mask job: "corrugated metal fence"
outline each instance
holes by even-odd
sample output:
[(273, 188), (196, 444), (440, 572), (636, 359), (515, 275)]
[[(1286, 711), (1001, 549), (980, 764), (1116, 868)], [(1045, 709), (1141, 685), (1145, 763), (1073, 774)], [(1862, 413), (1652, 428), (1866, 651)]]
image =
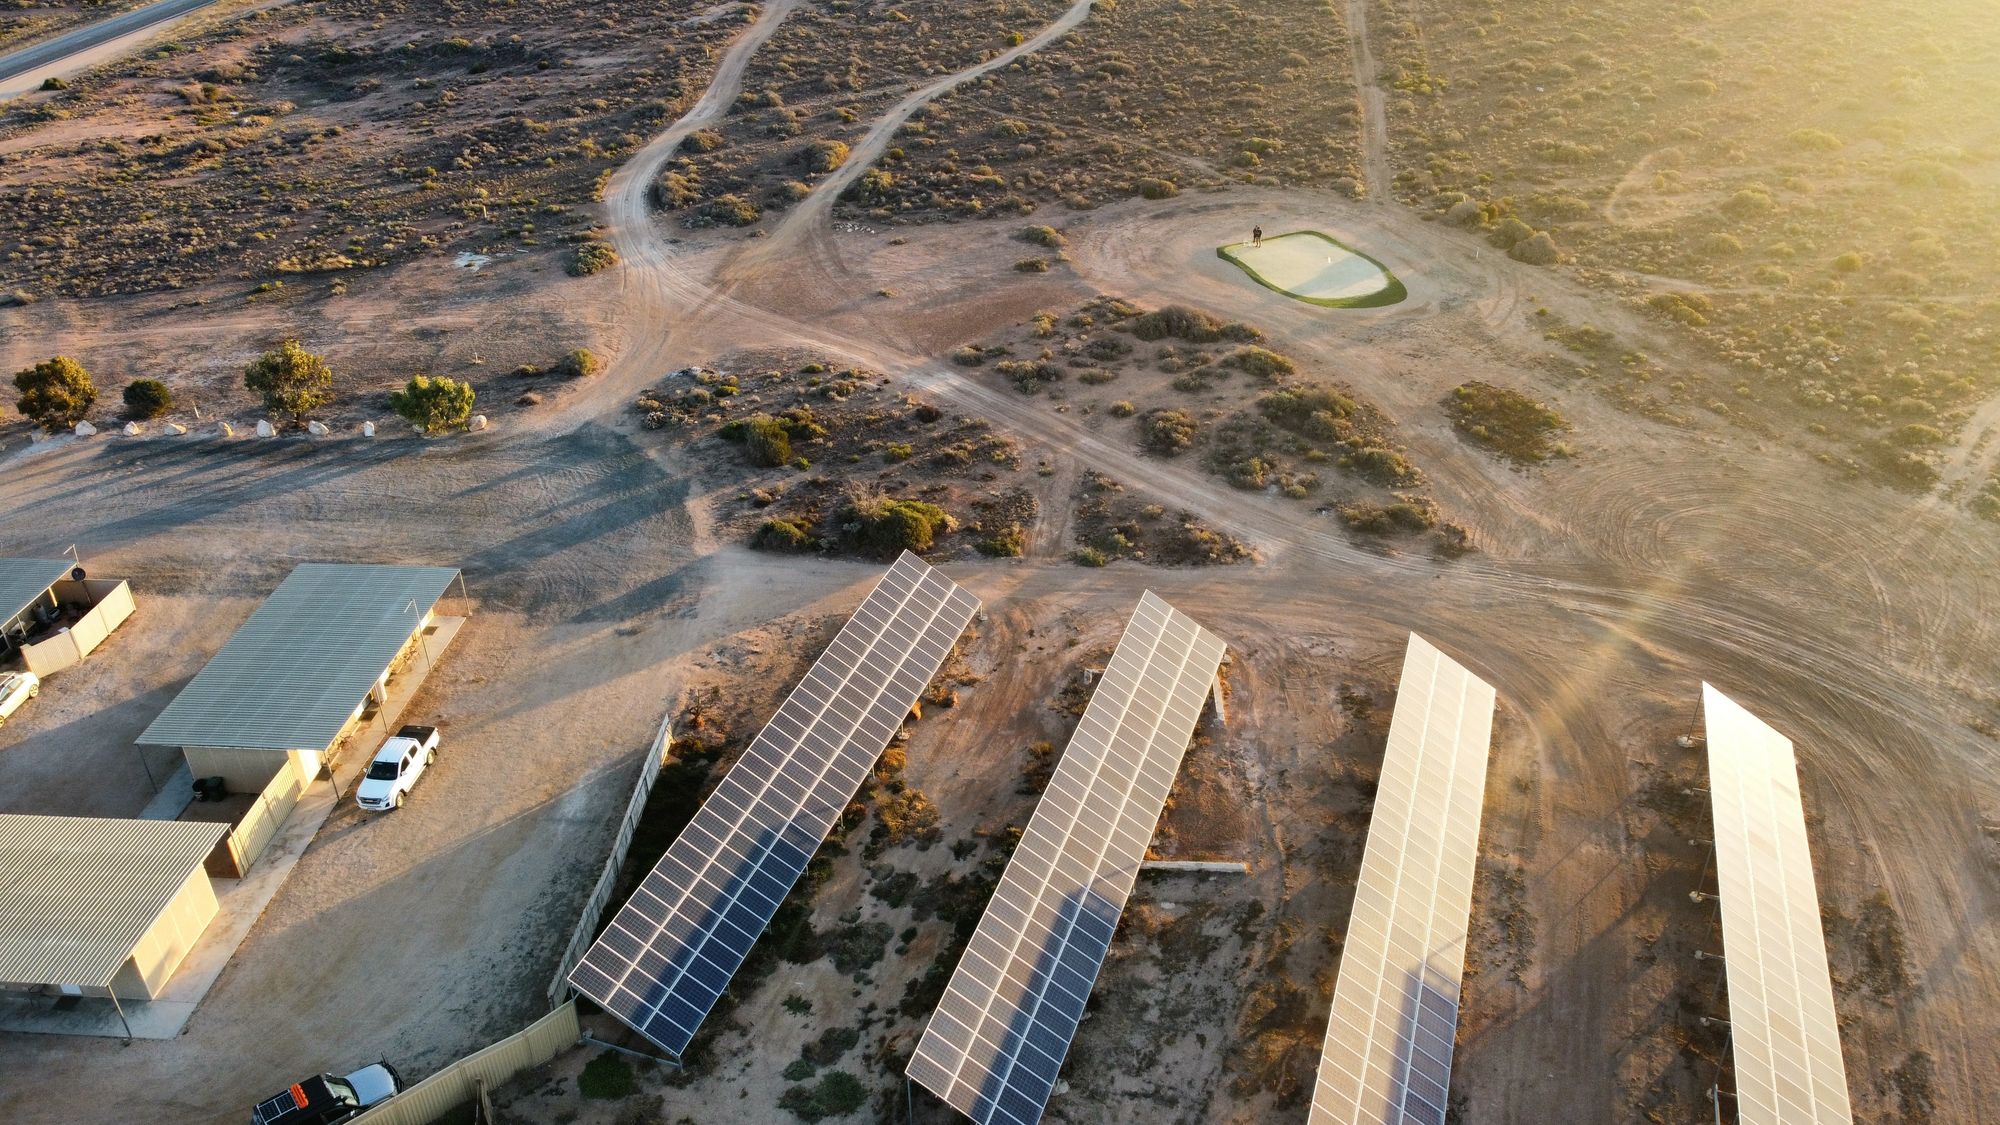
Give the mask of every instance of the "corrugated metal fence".
[(548, 998), (552, 1007), (562, 1002), (569, 990), (567, 976), (581, 958), (596, 934), (601, 915), (608, 905), (630, 846), (637, 822), (643, 813), (648, 799), (672, 744), (670, 711), (664, 718), (641, 771), (614, 839), (610, 853), (597, 883), (580, 912), (578, 922), (549, 987)]
[(563, 1004), (522, 1031), (466, 1057), (351, 1120), (356, 1125), (426, 1125), (476, 1097), (479, 1082), (490, 1092), (522, 1071), (546, 1063), (579, 1042), (581, 1033), (575, 1003)]

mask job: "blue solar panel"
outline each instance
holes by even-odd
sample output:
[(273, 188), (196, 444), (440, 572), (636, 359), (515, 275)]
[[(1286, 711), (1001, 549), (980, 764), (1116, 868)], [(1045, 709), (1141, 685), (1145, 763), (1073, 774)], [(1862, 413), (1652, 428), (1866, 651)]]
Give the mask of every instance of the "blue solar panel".
[(905, 553), (883, 578), (598, 939), (569, 977), (575, 988), (659, 1046), (681, 1055), (888, 742), (977, 610), (978, 601), (913, 556)]
[(1159, 817), (1225, 651), (1221, 642), (1148, 592), (1134, 614), (911, 1060), (908, 1076), (981, 1124), (1032, 1125), (1044, 1112)]

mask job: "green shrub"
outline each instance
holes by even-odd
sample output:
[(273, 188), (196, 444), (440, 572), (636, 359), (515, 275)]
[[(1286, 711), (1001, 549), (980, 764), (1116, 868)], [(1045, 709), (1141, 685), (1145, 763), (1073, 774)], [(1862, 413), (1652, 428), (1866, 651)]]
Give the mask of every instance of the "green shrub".
[(172, 409), (174, 401), (171, 391), (161, 380), (143, 378), (134, 381), (124, 389), (122, 396), (128, 416), (137, 419), (151, 419), (160, 417)]
[(810, 549), (814, 544), (810, 527), (804, 520), (795, 518), (780, 518), (765, 521), (753, 534), (749, 545), (755, 549), (777, 552), (802, 552)]
[(1132, 333), (1141, 340), (1156, 341), (1170, 337), (1194, 343), (1214, 343), (1225, 339), (1246, 342), (1261, 338), (1261, 331), (1240, 323), (1222, 323), (1205, 313), (1183, 306), (1171, 305), (1139, 316), (1131, 322)]
[(782, 420), (766, 415), (757, 415), (745, 420), (742, 428), (743, 440), (753, 463), (761, 467), (772, 468), (787, 465), (794, 459), (790, 433)]
[(1343, 465), (1364, 479), (1385, 486), (1415, 484), (1419, 478), (1413, 466), (1397, 451), (1381, 446), (1363, 446), (1343, 459)]
[(1091, 567), (1102, 567), (1107, 565), (1109, 560), (1104, 552), (1094, 546), (1083, 546), (1076, 549), (1072, 554), (1072, 559), (1080, 565)]
[(1065, 236), (1052, 227), (1044, 225), (1030, 225), (1021, 231), (1019, 237), (1026, 241), (1051, 249), (1062, 249), (1068, 244)]
[(1027, 541), (1027, 533), (1019, 524), (1010, 524), (978, 542), (976, 547), (984, 554), (992, 557), (1007, 558), (1019, 557), (1024, 554)]
[(1017, 272), (1032, 273), (1045, 273), (1049, 271), (1050, 265), (1047, 259), (1039, 257), (1032, 257), (1019, 260), (1015, 263), (1014, 268)]
[(589, 276), (618, 265), (619, 257), (614, 248), (607, 242), (596, 240), (588, 240), (578, 245), (566, 270), (570, 276)]
[(1181, 410), (1155, 410), (1143, 418), (1140, 424), (1142, 445), (1148, 450), (1168, 456), (1181, 452), (1194, 444), (1198, 430), (1198, 424), (1191, 414)]
[(887, 557), (903, 551), (923, 552), (931, 548), (939, 535), (953, 530), (957, 524), (942, 508), (926, 502), (893, 498), (885, 495), (858, 497), (849, 504), (843, 514), (843, 520), (855, 545), (862, 550)]
[(805, 1122), (817, 1122), (826, 1118), (845, 1116), (862, 1108), (868, 1101), (867, 1089), (858, 1078), (844, 1071), (835, 1071), (824, 1076), (813, 1086), (795, 1085), (784, 1091), (778, 1104)]
[(700, 129), (691, 133), (682, 140), (680, 147), (681, 152), (698, 154), (713, 152), (723, 147), (725, 140), (720, 132), (710, 129)]
[(1543, 231), (1534, 233), (1508, 248), (1508, 257), (1526, 264), (1541, 266), (1554, 265), (1561, 261), (1561, 252), (1550, 233)]
[(20, 394), (16, 407), (25, 418), (51, 432), (71, 428), (84, 419), (96, 398), (94, 385), (86, 369), (74, 359), (59, 355), (16, 373), (13, 381)]
[(817, 174), (830, 173), (840, 168), (850, 156), (849, 146), (839, 140), (823, 139), (815, 141), (801, 152), (799, 159), (806, 167), (808, 171)]
[(1261, 347), (1249, 346), (1237, 350), (1222, 361), (1226, 366), (1235, 367), (1255, 377), (1275, 382), (1296, 374), (1296, 365), (1289, 358)]
[(1571, 428), (1569, 423), (1560, 413), (1520, 393), (1475, 380), (1455, 388), (1445, 403), (1446, 410), (1459, 432), (1474, 443), (1519, 462), (1540, 462), (1561, 451), (1552, 441), (1555, 435)]
[(633, 1094), (637, 1088), (634, 1072), (629, 1064), (617, 1055), (607, 1051), (598, 1055), (587, 1063), (578, 1076), (578, 1090), (585, 1098), (607, 1100), (623, 1099)]
[(1433, 510), (1414, 502), (1403, 500), (1387, 505), (1359, 503), (1342, 506), (1340, 513), (1350, 529), (1366, 534), (1385, 535), (1400, 532), (1412, 532), (1425, 530), (1434, 525), (1437, 519)]
[(1279, 426), (1312, 440), (1326, 442), (1345, 440), (1352, 430), (1351, 418), (1359, 408), (1354, 401), (1329, 388), (1317, 385), (1290, 388), (1265, 395), (1257, 401), (1260, 412)]
[(475, 400), (475, 391), (469, 383), (445, 377), (433, 377), (419, 373), (413, 377), (405, 387), (389, 394), (389, 406), (393, 411), (428, 434), (444, 433), (464, 428), (468, 423)]
[(323, 358), (306, 350), (295, 340), (284, 340), (277, 350), (266, 353), (246, 367), (244, 377), (246, 388), (258, 394), (266, 410), (271, 414), (297, 421), (331, 401), (332, 371)]
[(1841, 139), (1833, 134), (1822, 130), (1810, 128), (1802, 128), (1793, 131), (1788, 139), (1794, 147), (1804, 150), (1825, 152), (1836, 151), (1844, 147)]
[(1178, 195), (1178, 186), (1171, 181), (1161, 178), (1148, 177), (1138, 179), (1134, 184), (1135, 193), (1149, 200), (1164, 200)]
[(720, 196), (701, 207), (700, 215), (710, 223), (737, 227), (752, 225), (761, 218), (761, 211), (752, 201), (733, 193)]
[(1009, 379), (1021, 393), (1031, 395), (1036, 393), (1046, 384), (1060, 381), (1063, 377), (1063, 370), (1055, 364), (1047, 361), (1010, 361), (996, 363), (994, 370)]
[(593, 377), (603, 370), (603, 361), (587, 348), (577, 348), (568, 353), (551, 368), (552, 373), (564, 378), (575, 379)]
[(1130, 401), (1121, 400), (1110, 403), (1108, 410), (1114, 417), (1125, 418), (1132, 417), (1136, 412), (1136, 407)]

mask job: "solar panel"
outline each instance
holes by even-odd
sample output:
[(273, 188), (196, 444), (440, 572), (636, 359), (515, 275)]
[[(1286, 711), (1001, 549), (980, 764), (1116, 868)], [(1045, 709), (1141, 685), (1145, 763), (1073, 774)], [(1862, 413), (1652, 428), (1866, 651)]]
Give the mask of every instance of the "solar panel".
[(1702, 686), (1739, 1121), (1744, 1125), (1825, 1125), (1850, 1122), (1852, 1118), (1792, 742), (1710, 686)]
[(1224, 653), (1224, 644), (1149, 592), (1143, 596), (911, 1060), (908, 1076), (981, 1124), (1027, 1125), (1040, 1119), (1094, 983)]
[(581, 960), (569, 980), (582, 993), (658, 1045), (679, 1056), (732, 977), (979, 607), (975, 598), (907, 552), (892, 566)]
[(1467, 937), (1495, 695), (1493, 689), (1413, 633), (1410, 637), (1332, 1006), (1308, 1125), (1440, 1125), (1444, 1123)]

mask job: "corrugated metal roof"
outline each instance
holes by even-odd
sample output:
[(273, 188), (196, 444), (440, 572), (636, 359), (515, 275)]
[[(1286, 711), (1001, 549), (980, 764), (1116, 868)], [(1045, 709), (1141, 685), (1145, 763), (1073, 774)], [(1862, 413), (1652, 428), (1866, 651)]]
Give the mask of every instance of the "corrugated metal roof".
[(107, 985), (186, 880), (230, 828), (225, 824), (29, 815), (0, 815), (0, 982), (35, 985), (65, 984), (97, 987)]
[(0, 620), (13, 617), (32, 604), (55, 583), (66, 578), (76, 563), (69, 559), (0, 558)]
[(459, 573), (456, 569), (436, 567), (306, 564), (297, 567), (137, 740), (139, 744), (190, 747), (323, 750), (330, 747), (378, 679)]

